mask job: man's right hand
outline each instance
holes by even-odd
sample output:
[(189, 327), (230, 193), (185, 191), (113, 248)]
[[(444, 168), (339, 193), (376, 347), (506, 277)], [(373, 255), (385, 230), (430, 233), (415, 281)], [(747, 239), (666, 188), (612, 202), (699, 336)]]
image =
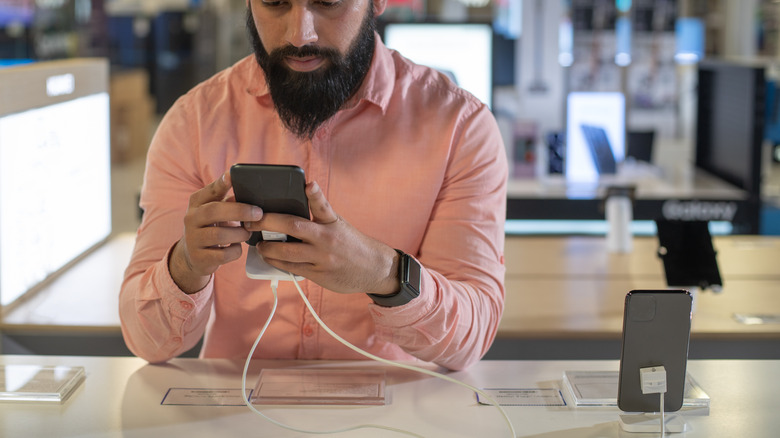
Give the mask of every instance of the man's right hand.
[(197, 292), (207, 285), (211, 275), (222, 265), (240, 258), (242, 252), (241, 243), (247, 240), (251, 233), (241, 225), (242, 221), (250, 222), (262, 219), (263, 211), (258, 207), (247, 204), (226, 201), (226, 197), (232, 185), (229, 170), (219, 178), (200, 190), (191, 195), (188, 208), (184, 220), (184, 235), (176, 244), (171, 253), (168, 263), (170, 273), (175, 283), (186, 293)]

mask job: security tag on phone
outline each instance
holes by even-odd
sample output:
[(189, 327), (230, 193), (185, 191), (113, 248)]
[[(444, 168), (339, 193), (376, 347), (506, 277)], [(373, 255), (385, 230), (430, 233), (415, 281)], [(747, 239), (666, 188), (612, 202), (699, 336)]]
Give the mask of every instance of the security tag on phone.
[(283, 233), (267, 231), (261, 231), (262, 237), (264, 241), (273, 241), (286, 242), (287, 240), (287, 235)]

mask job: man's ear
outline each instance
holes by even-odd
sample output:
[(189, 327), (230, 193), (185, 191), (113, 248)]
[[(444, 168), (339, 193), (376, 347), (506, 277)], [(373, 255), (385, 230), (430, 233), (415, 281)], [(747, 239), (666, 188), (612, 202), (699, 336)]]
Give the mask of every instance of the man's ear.
[(387, 0), (370, 0), (373, 2), (374, 12), (374, 16), (377, 17), (379, 16), (385, 11), (387, 3)]

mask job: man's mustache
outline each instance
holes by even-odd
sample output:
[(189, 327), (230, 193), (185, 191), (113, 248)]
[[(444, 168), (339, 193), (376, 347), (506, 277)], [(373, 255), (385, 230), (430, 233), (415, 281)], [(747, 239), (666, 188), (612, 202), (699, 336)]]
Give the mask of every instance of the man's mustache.
[(334, 49), (324, 48), (317, 46), (312, 46), (308, 45), (300, 47), (296, 47), (291, 45), (287, 45), (282, 47), (274, 49), (270, 54), (271, 58), (278, 59), (289, 57), (301, 57), (316, 56), (331, 59), (335, 59), (339, 57), (338, 52)]

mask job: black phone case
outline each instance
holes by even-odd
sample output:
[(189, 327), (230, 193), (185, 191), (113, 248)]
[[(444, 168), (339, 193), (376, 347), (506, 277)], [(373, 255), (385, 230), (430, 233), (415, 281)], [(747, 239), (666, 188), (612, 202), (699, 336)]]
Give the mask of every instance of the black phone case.
[(664, 410), (671, 412), (677, 411), (682, 407), (686, 373), (687, 360), (690, 332), (692, 298), (689, 292), (684, 290), (636, 290), (628, 293), (625, 302), (622, 347), (620, 362), (618, 394), (618, 407), (624, 412), (658, 412), (660, 408), (660, 394), (643, 394), (640, 383), (640, 368), (655, 366), (663, 366), (667, 374), (667, 391), (664, 397)]
[[(305, 192), (305, 173), (300, 167), (291, 165), (247, 164), (234, 164), (230, 170), (232, 183), (236, 201), (261, 207), (264, 212), (289, 214), (310, 219), (308, 201)], [(262, 240), (261, 232), (253, 232), (247, 243), (253, 245)], [(288, 235), (288, 241), (298, 241), (293, 237)]]

